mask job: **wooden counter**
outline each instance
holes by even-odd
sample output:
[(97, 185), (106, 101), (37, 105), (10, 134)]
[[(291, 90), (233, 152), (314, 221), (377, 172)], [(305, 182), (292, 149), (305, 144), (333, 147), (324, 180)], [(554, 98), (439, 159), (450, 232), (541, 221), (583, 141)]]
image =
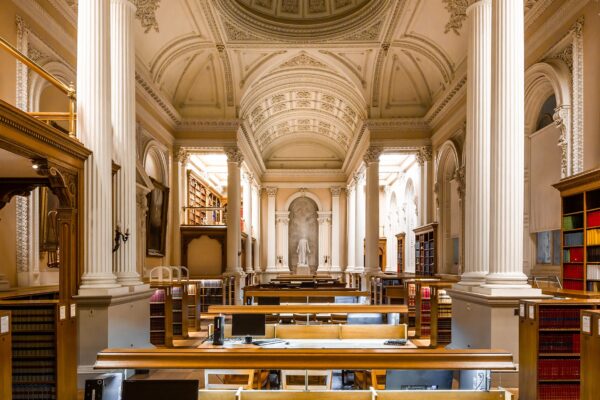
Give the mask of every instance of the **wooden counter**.
[(369, 292), (350, 289), (338, 288), (334, 289), (330, 288), (318, 289), (320, 288), (308, 289), (269, 289), (258, 289), (244, 290), (244, 304), (248, 304), (248, 300), (254, 297), (267, 297), (290, 298), (323, 298), (340, 296), (338, 297), (365, 297), (369, 296)]
[(358, 348), (346, 349), (274, 349), (253, 346), (253, 348), (209, 349), (106, 349), (98, 354), (95, 368), (102, 369), (453, 369), (480, 369), (514, 371), (515, 367), (511, 354), (502, 350), (491, 350), (405, 349), (362, 349)]
[(58, 298), (59, 286), (57, 285), (48, 285), (46, 286), (38, 286), (32, 287), (18, 288), (12, 289), (8, 291), (4, 291), (0, 292), (0, 300), (20, 300), (25, 299), (34, 300), (40, 297), (49, 297)]
[(567, 289), (553, 288), (548, 288), (546, 289), (542, 289), (542, 294), (551, 295), (555, 297), (573, 298), (580, 299), (600, 299), (600, 292), (590, 291), (584, 291)]
[(303, 313), (398, 313), (402, 314), (408, 312), (407, 306), (403, 305), (375, 305), (353, 304), (343, 304), (309, 304), (263, 305), (259, 305), (237, 306), (233, 305), (225, 306), (213, 305), (208, 308), (209, 313), (234, 314), (258, 314)]

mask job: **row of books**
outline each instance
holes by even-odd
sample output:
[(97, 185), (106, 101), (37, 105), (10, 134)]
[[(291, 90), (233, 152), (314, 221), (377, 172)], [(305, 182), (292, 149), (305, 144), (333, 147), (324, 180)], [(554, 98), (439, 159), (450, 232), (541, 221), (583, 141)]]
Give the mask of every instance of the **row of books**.
[(566, 230), (580, 229), (583, 228), (583, 216), (582, 214), (579, 214), (575, 215), (563, 216), (563, 229)]
[(164, 304), (150, 304), (150, 315), (153, 316), (164, 316), (165, 308)]
[(580, 333), (547, 333), (545, 332), (540, 334), (539, 349), (539, 353), (580, 353)]
[(569, 279), (567, 278), (576, 279), (583, 279), (584, 277), (584, 271), (583, 264), (564, 264), (563, 267), (563, 277)]
[(588, 264), (587, 267), (587, 279), (590, 280), (600, 280), (600, 265), (598, 264)]
[(570, 280), (564, 279), (563, 284), (564, 289), (573, 290), (583, 290), (584, 285), (582, 280)]
[[(590, 229), (586, 231), (586, 242), (587, 246), (600, 246), (600, 229)], [(575, 233), (579, 233), (581, 232), (577, 232)], [(565, 234), (565, 236), (567, 235), (569, 234)]]
[(563, 249), (563, 261), (566, 263), (579, 262), (583, 262), (584, 256), (583, 247), (576, 247), (574, 248), (569, 248)]
[(150, 332), (150, 342), (154, 345), (165, 345), (165, 333), (163, 332)]
[(40, 382), (51, 382), (55, 380), (55, 377), (53, 371), (49, 374), (42, 374), (30, 375), (32, 374), (23, 375), (13, 374), (13, 383), (24, 384)]
[(161, 289), (156, 289), (154, 293), (152, 295), (150, 299), (150, 302), (163, 302), (167, 299), (166, 298), (165, 290)]
[(600, 225), (600, 210), (597, 211), (589, 212), (587, 216), (587, 226), (588, 228), (599, 227)]
[(580, 231), (579, 232), (575, 232), (565, 233), (563, 237), (563, 242), (564, 246), (583, 246), (583, 233), (584, 232)]
[(24, 385), (13, 385), (13, 400), (55, 400), (57, 399), (55, 387), (54, 385), (46, 384), (28, 384)]
[(164, 331), (165, 329), (165, 324), (164, 319), (162, 319), (152, 318), (150, 321), (150, 330), (153, 331)]
[(538, 362), (538, 380), (561, 379), (579, 379), (580, 375), (580, 359), (540, 359)]
[(539, 328), (579, 328), (580, 324), (580, 308), (572, 307), (567, 308), (565, 307), (560, 308), (540, 307), (539, 316)]
[(580, 395), (579, 391), (580, 387), (579, 383), (557, 384), (552, 383), (552, 384), (543, 383), (539, 385), (538, 398), (540, 400), (575, 400), (579, 399)]
[(590, 262), (600, 262), (600, 246), (595, 246), (593, 247), (588, 247), (587, 250), (587, 261)]
[(31, 348), (17, 348), (13, 349), (13, 357), (25, 357), (29, 358), (36, 357), (42, 357), (46, 358), (51, 357), (55, 357), (55, 351), (53, 347), (51, 348), (46, 347), (44, 348), (33, 347)]
[(25, 332), (48, 331), (54, 331), (54, 324), (50, 323), (30, 323), (14, 324), (13, 322), (12, 328), (13, 332)]

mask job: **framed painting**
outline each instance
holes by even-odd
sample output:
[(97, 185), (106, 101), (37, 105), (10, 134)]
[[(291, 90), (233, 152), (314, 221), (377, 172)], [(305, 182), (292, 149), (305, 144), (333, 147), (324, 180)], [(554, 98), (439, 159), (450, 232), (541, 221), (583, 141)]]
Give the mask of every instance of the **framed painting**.
[(154, 187), (147, 195), (148, 203), (147, 222), (146, 227), (147, 255), (153, 257), (165, 257), (168, 211), (169, 189), (159, 182), (151, 178), (152, 183)]

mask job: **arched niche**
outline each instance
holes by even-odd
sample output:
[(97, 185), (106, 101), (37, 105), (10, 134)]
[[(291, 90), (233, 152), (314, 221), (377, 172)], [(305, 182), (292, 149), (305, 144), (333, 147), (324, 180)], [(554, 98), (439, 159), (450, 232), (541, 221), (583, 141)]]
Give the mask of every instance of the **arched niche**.
[(319, 231), (318, 214), (319, 206), (312, 196), (299, 196), (290, 202), (286, 209), (289, 211), (288, 248), (289, 265), (293, 270), (298, 264), (298, 254), (297, 252), (299, 240), (303, 238), (308, 241), (310, 252), (308, 255), (308, 265), (313, 273), (319, 265)]
[[(551, 186), (562, 178), (573, 174), (577, 167), (573, 154), (573, 144), (576, 139), (572, 127), (572, 108), (571, 104), (572, 94), (569, 68), (561, 61), (553, 60), (548, 62), (538, 63), (530, 67), (526, 72), (525, 111), (525, 175), (524, 234), (524, 261), (523, 269), (526, 274), (560, 275), (559, 261), (551, 257), (549, 262), (537, 259), (538, 235), (547, 235), (552, 238), (551, 232), (560, 230), (561, 201), (559, 193)], [(551, 247), (547, 250), (552, 253), (552, 247), (560, 244), (544, 240)]]
[(437, 238), (438, 256), (438, 273), (449, 274), (458, 274), (460, 270), (461, 250), (463, 238), (461, 232), (462, 218), (460, 192), (461, 188), (460, 163), (461, 158), (457, 146), (452, 140), (448, 140), (440, 148), (436, 162), (437, 169), (436, 178), (436, 184), (438, 204), (438, 218), (439, 226)]
[(289, 210), (292, 202), (301, 197), (306, 197), (314, 201), (317, 207), (317, 211), (325, 211), (319, 197), (313, 193), (308, 191), (298, 191), (289, 196), (284, 206), (283, 210)]
[(415, 235), (414, 230), (417, 226), (417, 211), (415, 191), (413, 180), (409, 178), (406, 183), (405, 194), (405, 201), (403, 205), (405, 218), (406, 232), (405, 241), (406, 239), (405, 248), (405, 258), (406, 272), (415, 272)]

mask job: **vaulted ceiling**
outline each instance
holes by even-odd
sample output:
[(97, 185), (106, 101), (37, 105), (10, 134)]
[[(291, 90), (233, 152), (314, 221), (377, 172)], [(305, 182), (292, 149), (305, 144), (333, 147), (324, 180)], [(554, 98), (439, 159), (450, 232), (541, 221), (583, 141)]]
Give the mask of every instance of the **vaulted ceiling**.
[(265, 168), (341, 168), (364, 128), (365, 121), (397, 119), (425, 119), (452, 91), (464, 69), (467, 42), (458, 25), (454, 31), (446, 28), (450, 18), (448, 0), (171, 0), (163, 0), (157, 9), (148, 9), (146, 18), (136, 25), (136, 50), (139, 79), (157, 91), (157, 96), (177, 126), (194, 120), (215, 121), (238, 119), (250, 138), (251, 145)]

